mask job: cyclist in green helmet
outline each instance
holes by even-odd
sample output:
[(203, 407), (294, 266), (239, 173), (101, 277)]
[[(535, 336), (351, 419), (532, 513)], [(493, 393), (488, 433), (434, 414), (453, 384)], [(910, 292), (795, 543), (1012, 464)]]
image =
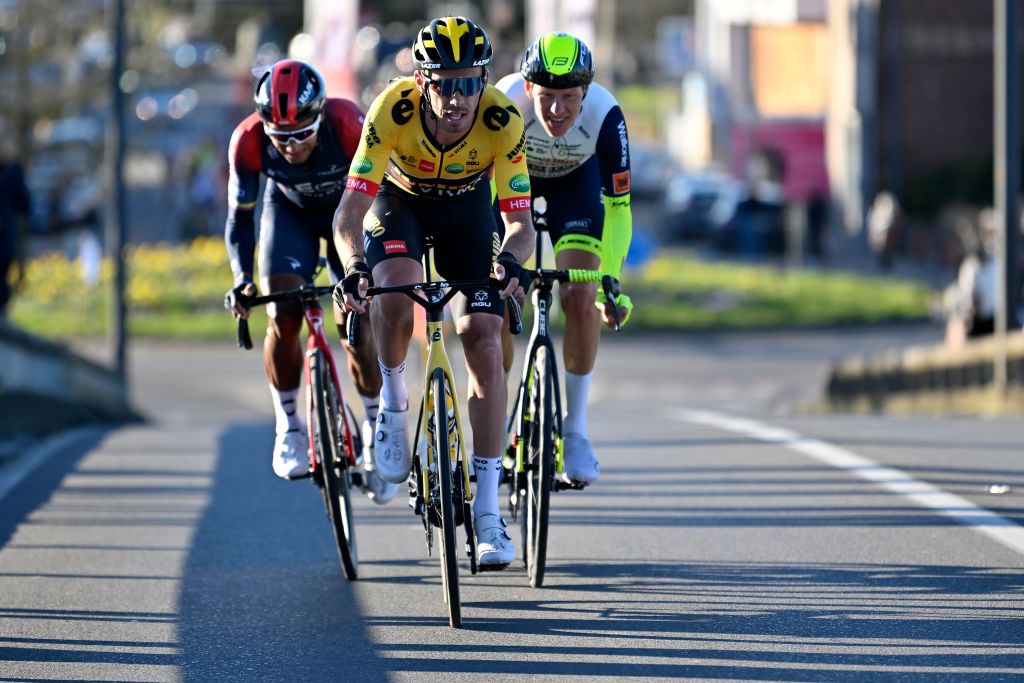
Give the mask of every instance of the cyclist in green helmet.
[[(588, 47), (575, 36), (558, 32), (543, 34), (529, 46), (522, 58), (520, 72), (504, 77), (496, 84), (523, 112), (533, 199), (545, 198), (547, 224), (559, 268), (601, 269), (618, 277), (631, 240), (630, 171), (628, 133), (622, 111), (612, 93), (594, 81), (594, 60)], [(560, 303), (567, 319), (563, 343), (567, 414), (563, 422), (565, 478), (575, 483), (591, 483), (599, 477), (599, 464), (587, 434), (587, 403), (591, 377), (597, 353), (601, 319), (611, 326), (615, 322), (610, 306), (593, 283), (560, 284)], [(627, 321), (633, 307), (628, 295), (620, 296), (620, 318)], [(511, 355), (506, 353), (506, 368), (511, 366)]]

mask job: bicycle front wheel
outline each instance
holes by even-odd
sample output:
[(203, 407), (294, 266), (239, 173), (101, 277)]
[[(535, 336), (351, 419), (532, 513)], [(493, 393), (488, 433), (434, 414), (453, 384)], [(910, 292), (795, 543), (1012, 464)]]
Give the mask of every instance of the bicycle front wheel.
[(340, 423), (347, 418), (342, 411), (329, 366), (321, 351), (317, 351), (311, 359), (311, 390), (315, 404), (316, 422), (316, 463), (322, 477), (322, 489), (329, 519), (331, 523), (341, 565), (345, 575), (350, 581), (358, 578), (358, 560), (354, 528), (353, 509), (350, 496), (349, 463), (341, 436), (344, 432)]
[(443, 370), (436, 368), (431, 379), (434, 456), (436, 467), (436, 504), (439, 508), (441, 527), (441, 557), (442, 577), (446, 603), (448, 604), (450, 625), (454, 628), (461, 628), (461, 607), (459, 593), (455, 522), (455, 505), (461, 506), (463, 501), (454, 499), (456, 489), (453, 478), (453, 461), (451, 457), (451, 443), (449, 439), (449, 419), (447, 406), (448, 382)]
[(551, 489), (556, 467), (554, 432), (555, 428), (554, 403), (554, 373), (547, 346), (539, 346), (533, 360), (533, 380), (527, 400), (534, 411), (534, 428), (527, 444), (526, 461), (526, 510), (523, 516), (524, 540), (524, 555), (531, 587), (542, 587), (546, 560)]

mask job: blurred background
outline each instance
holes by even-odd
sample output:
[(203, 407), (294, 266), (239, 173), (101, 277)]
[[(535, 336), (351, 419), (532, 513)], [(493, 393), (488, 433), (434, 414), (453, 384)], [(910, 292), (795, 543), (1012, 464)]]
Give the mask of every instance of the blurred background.
[[(221, 237), (226, 208), (226, 150), (232, 129), (251, 109), (253, 74), (286, 55), (311, 61), (326, 75), (331, 94), (352, 98), (365, 109), (389, 78), (412, 72), (408, 49), (417, 28), (436, 15), (465, 14), (486, 28), (495, 46), (493, 80), (516, 69), (524, 46), (542, 31), (565, 30), (581, 36), (595, 51), (598, 81), (613, 89), (624, 109), (631, 137), (636, 234), (629, 264), (640, 269), (663, 249), (682, 248), (688, 259), (759, 263), (905, 277), (928, 287), (932, 312), (955, 305), (941, 295), (970, 255), (985, 261), (993, 219), (993, 3), (949, 0), (642, 0), (624, 3), (607, 0), (479, 0), (468, 2), (321, 0), (287, 3), (270, 0), (135, 0), (126, 3), (123, 71), (117, 81), (124, 96), (126, 209), (125, 242), (138, 258), (128, 286), (130, 304), (144, 314), (151, 282), (138, 281), (140, 271), (158, 273), (161, 257), (146, 245), (180, 245)], [(22, 162), (32, 207), (21, 228), (21, 253), (27, 260), (61, 253), (87, 285), (105, 282), (104, 247), (112, 204), (111, 140), (115, 0), (0, 0), (0, 115), (6, 124), (5, 155)], [(204, 252), (212, 264), (224, 259), (221, 276), (194, 298), (215, 307), (231, 279), (223, 253), (208, 245)], [(42, 333), (61, 332), (18, 305), (15, 294), (12, 320)], [(28, 264), (21, 273), (20, 297), (32, 295)]]

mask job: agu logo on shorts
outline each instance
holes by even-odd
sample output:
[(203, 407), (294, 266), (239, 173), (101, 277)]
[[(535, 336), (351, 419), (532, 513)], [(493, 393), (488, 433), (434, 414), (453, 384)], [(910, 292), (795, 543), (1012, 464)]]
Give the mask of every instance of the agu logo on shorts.
[(388, 240), (383, 242), (384, 250), (386, 254), (403, 253), (408, 253), (406, 242), (403, 240)]
[(530, 180), (528, 175), (524, 174), (518, 174), (513, 176), (509, 183), (510, 188), (517, 192), (524, 193), (530, 191)]

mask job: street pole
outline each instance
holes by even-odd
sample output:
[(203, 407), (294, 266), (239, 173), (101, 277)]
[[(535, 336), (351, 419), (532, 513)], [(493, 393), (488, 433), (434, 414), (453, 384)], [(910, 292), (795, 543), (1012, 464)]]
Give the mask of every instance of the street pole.
[(998, 246), (995, 250), (997, 275), (995, 323), (995, 353), (993, 382), (997, 391), (1005, 392), (1007, 385), (1007, 367), (1006, 334), (1009, 325), (1015, 324), (1018, 289), (1016, 248), (1019, 241), (1020, 135), (1017, 34), (1018, 13), (1016, 0), (994, 0), (995, 65), (994, 158), (995, 206), (998, 224)]
[(113, 280), (110, 300), (108, 337), (114, 349), (114, 370), (127, 391), (126, 354), (126, 320), (125, 287), (126, 279), (124, 255), (126, 202), (123, 173), (125, 139), (124, 100), (121, 79), (124, 69), (124, 36), (125, 14), (124, 0), (113, 0), (113, 15), (114, 55), (111, 78), (112, 129), (108, 134), (109, 149), (111, 162), (111, 184), (113, 195), (112, 209), (108, 218), (106, 232), (108, 253), (113, 266)]

